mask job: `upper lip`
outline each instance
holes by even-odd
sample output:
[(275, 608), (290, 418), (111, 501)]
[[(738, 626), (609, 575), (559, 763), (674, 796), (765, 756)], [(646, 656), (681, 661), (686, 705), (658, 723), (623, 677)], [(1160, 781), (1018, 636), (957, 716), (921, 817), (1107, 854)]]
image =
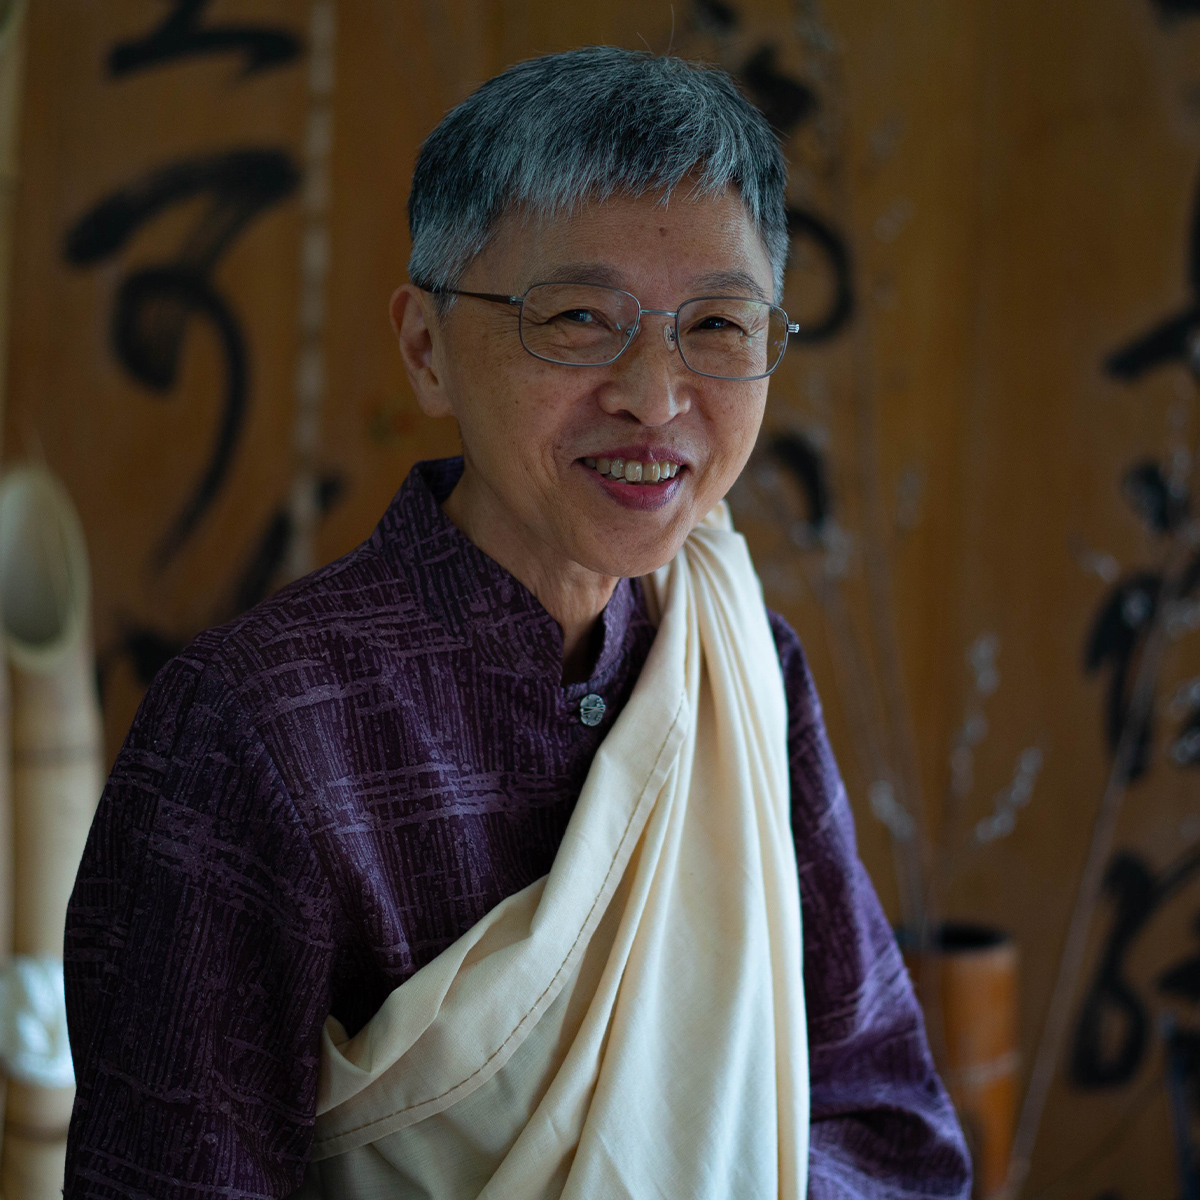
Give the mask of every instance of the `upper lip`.
[(610, 459), (619, 458), (629, 461), (654, 462), (670, 462), (681, 466), (686, 464), (686, 460), (676, 451), (659, 447), (641, 447), (628, 445), (596, 452), (590, 452), (582, 457), (599, 459), (604, 458)]

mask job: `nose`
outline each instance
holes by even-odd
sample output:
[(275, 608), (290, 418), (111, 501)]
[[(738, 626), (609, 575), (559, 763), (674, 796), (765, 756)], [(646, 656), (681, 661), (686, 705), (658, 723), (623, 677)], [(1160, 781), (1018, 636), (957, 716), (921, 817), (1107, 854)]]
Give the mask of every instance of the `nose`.
[(601, 404), (605, 411), (614, 414), (627, 413), (644, 426), (653, 427), (664, 425), (677, 416), (688, 411), (692, 403), (695, 376), (685, 366), (679, 354), (673, 318), (651, 317), (663, 320), (662, 329), (664, 348), (660, 349), (655, 338), (643, 336), (647, 317), (643, 315), (641, 328), (623, 355), (613, 365), (614, 377), (601, 394)]

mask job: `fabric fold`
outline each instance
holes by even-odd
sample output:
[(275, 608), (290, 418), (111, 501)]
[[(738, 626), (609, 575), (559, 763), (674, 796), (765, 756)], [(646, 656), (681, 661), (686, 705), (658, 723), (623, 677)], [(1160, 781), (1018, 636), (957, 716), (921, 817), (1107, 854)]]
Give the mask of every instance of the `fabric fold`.
[(549, 875), (498, 905), (453, 945), (394, 991), (374, 1018), (351, 1040), (332, 1018), (324, 1031), (316, 1132), (304, 1197), (672, 1197), (776, 1196), (801, 1200), (807, 1179), (808, 1091), (798, 883), (790, 829), (785, 696), (762, 596), (744, 541), (731, 529), (723, 503), (690, 536), (673, 561), (643, 581), (660, 627), (634, 692), (597, 753)]

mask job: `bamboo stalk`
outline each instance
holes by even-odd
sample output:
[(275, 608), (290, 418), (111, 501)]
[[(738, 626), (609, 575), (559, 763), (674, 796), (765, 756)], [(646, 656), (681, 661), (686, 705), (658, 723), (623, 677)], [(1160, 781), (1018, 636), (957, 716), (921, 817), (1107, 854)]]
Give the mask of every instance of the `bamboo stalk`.
[(326, 391), (325, 343), (326, 288), (330, 255), (329, 208), (331, 192), (331, 156), (333, 132), (337, 10), (335, 0), (313, 0), (310, 11), (307, 136), (303, 194), (305, 222), (301, 248), (301, 282), (298, 319), (299, 332), (293, 428), (293, 474), (289, 498), (291, 538), (284, 569), (287, 580), (294, 580), (313, 570), (317, 565), (315, 538), (319, 509), (319, 461), (321, 445), (321, 419)]
[[(0, 623), (13, 684), (14, 936), (15, 963), (50, 983), (45, 996), (9, 985), (8, 1008), (20, 1006), (25, 1017), (44, 1022), (51, 1050), (40, 1057), (36, 1049), (18, 1059), (14, 1045), (5, 1046), (10, 1077), (0, 1185), (6, 1200), (51, 1200), (62, 1191), (67, 1129), (74, 1094), (61, 997), (63, 932), (67, 905), (102, 784), (102, 740), (90, 631), (90, 583), (82, 527), (65, 489), (43, 468), (20, 468), (0, 480)], [(21, 1024), (12, 1011), (5, 1013), (6, 1032), (20, 1042)]]
[[(18, 153), (26, 39), (25, 0), (12, 0), (0, 9), (0, 424), (2, 428), (7, 389), (7, 360), (11, 267), (16, 201)], [(10, 728), (11, 714), (9, 677), (7, 670), (0, 666), (0, 962), (6, 961), (13, 952), (13, 831)], [(4, 1122), (8, 1087), (6, 1078), (0, 1074), (0, 1128)]]

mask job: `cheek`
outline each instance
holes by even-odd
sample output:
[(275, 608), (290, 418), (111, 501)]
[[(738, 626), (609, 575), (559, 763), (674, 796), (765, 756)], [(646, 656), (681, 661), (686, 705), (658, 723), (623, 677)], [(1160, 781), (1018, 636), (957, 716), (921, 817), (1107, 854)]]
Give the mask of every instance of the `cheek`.
[(716, 448), (715, 458), (731, 471), (739, 471), (753, 448), (764, 414), (767, 390), (757, 383), (745, 385), (745, 390), (722, 398), (722, 402), (714, 409), (713, 418), (714, 443)]
[(448, 347), (447, 361), (455, 376), (456, 389), (460, 397), (476, 399), (489, 396), (497, 391), (497, 385), (503, 381), (519, 377), (528, 358), (520, 343), (516, 325), (497, 320), (493, 325), (481, 322), (465, 331), (458, 327)]
[(459, 418), (464, 438), (475, 442), (476, 456), (506, 464), (514, 470), (557, 477), (561, 463), (561, 448), (574, 444), (569, 436), (575, 424), (573, 418), (587, 402), (587, 389), (570, 386), (579, 381), (563, 376), (563, 368), (548, 367), (521, 351), (519, 360), (500, 363), (493, 359), (486, 370), (474, 372), (462, 391), (472, 399)]

